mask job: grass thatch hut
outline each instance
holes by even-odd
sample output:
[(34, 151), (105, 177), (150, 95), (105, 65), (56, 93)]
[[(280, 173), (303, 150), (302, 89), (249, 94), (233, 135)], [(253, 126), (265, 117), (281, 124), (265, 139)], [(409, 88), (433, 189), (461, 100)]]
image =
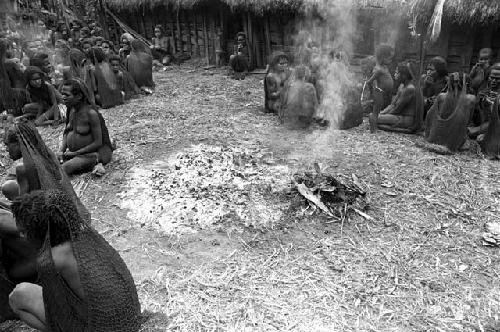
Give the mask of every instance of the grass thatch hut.
[[(166, 33), (175, 40), (176, 51), (195, 57), (205, 57), (210, 64), (216, 64), (218, 60), (227, 61), (233, 46), (237, 32), (242, 31), (246, 33), (251, 47), (251, 67), (264, 67), (270, 54), (277, 50), (293, 53), (294, 37), (300, 27), (300, 21), (306, 17), (306, 13), (324, 4), (326, 0), (105, 0), (107, 6), (131, 27), (150, 40), (155, 25), (162, 24)], [(357, 39), (355, 52), (362, 55), (372, 54), (376, 44), (385, 39), (380, 36), (387, 35), (387, 24), (381, 24), (395, 8), (402, 9), (407, 4), (407, 0), (352, 0), (359, 11), (358, 16), (359, 31), (356, 35)], [(329, 5), (346, 1), (344, 0), (328, 0)], [(316, 14), (319, 18), (322, 14), (316, 10)]]

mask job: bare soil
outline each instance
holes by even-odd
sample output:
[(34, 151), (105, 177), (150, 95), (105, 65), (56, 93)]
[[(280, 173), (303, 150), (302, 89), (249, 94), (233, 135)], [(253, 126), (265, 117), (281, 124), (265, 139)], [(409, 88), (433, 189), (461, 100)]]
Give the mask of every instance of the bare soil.
[[(231, 80), (221, 71), (184, 66), (156, 74), (157, 89), (153, 95), (134, 100), (124, 106), (102, 111), (118, 147), (104, 177), (81, 176), (74, 179), (74, 184), (93, 216), (95, 226), (121, 254), (135, 277), (142, 306), (147, 318), (142, 331), (475, 331), (500, 329), (498, 314), (500, 310), (499, 249), (483, 246), (480, 241), (484, 222), (498, 220), (500, 215), (498, 163), (471, 153), (443, 156), (424, 151), (416, 146), (421, 137), (381, 132), (371, 135), (366, 124), (347, 131), (316, 128), (306, 131), (289, 130), (280, 125), (276, 117), (263, 113), (263, 93), (262, 76), (251, 76), (242, 81)], [(372, 221), (355, 214), (342, 223), (333, 221), (310, 207), (292, 187), (290, 177), (297, 171), (311, 170), (317, 161), (327, 173), (355, 174), (367, 187)], [(192, 187), (202, 178), (208, 182), (200, 200), (209, 210), (200, 221), (176, 210), (199, 208), (192, 200)], [(233, 156), (228, 165), (205, 155), (212, 149), (220, 149)], [(152, 212), (153, 218), (139, 218), (150, 201), (169, 208), (163, 212)], [(40, 130), (51, 146), (56, 147), (61, 128)], [(200, 164), (183, 164), (176, 169), (179, 155), (199, 156)], [(176, 174), (184, 175), (199, 169), (199, 174), (171, 187)], [(155, 221), (162, 216), (182, 215), (184, 219), (167, 218), (163, 225)], [(219, 201), (222, 213), (214, 216), (210, 214)], [(159, 185), (152, 175), (156, 171), (164, 182)], [(3, 330), (24, 331), (28, 329), (16, 326)], [(208, 172), (208, 163), (217, 163)], [(181, 226), (171, 227), (170, 221)]]

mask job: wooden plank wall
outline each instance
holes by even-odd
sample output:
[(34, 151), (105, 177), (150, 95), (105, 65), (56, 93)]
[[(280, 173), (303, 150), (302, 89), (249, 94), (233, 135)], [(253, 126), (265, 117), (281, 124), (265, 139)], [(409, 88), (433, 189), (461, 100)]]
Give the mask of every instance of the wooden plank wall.
[[(162, 6), (154, 9), (143, 9), (139, 11), (130, 12), (126, 11), (117, 13), (132, 28), (148, 39), (153, 38), (154, 28), (158, 23), (162, 26), (166, 35), (171, 37), (174, 42), (176, 53), (181, 53), (188, 56), (205, 58), (211, 64), (215, 64), (216, 58), (217, 38), (221, 38), (221, 43), (224, 51), (223, 62), (227, 63), (232, 52), (237, 31), (242, 31), (246, 33), (250, 47), (251, 68), (262, 68), (266, 66), (269, 56), (273, 51), (280, 50), (287, 52), (292, 52), (293, 46), (293, 40), (292, 35), (295, 23), (294, 19), (277, 16), (257, 16), (249, 12), (237, 13), (232, 12), (223, 6), (217, 6), (197, 8), (192, 10), (182, 9), (178, 10), (174, 8)], [(118, 35), (112, 31), (111, 35)], [(221, 36), (217, 35), (220, 30)]]

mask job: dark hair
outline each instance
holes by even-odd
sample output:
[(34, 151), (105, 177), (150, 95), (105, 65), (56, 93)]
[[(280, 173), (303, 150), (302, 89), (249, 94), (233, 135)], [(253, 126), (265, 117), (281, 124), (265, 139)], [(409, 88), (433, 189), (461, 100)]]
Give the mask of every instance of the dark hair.
[(88, 45), (93, 46), (93, 43), (91, 39), (89, 38), (84, 38), (81, 42), (81, 44), (82, 48), (84, 44), (90, 44)]
[(121, 59), (119, 55), (113, 54), (111, 55), (110, 55), (108, 59), (111, 64), (111, 61), (117, 61), (121, 62)]
[(491, 48), (482, 48), (481, 50), (480, 48), (479, 55), (482, 53), (485, 54), (483, 53), (488, 53), (490, 60), (492, 57), (493, 52)]
[(273, 68), (278, 64), (280, 60), (284, 58), (285, 59), (289, 62), (290, 62), (290, 59), (288, 55), (283, 52), (279, 51), (272, 54), (270, 62), (270, 67)]
[(4, 142), (5, 144), (14, 143), (18, 142), (18, 139), (16, 131), (14, 127), (13, 126), (9, 126), (4, 129)]
[(29, 83), (29, 82), (35, 74), (39, 74), (42, 79), (44, 78), (45, 74), (38, 66), (28, 66), (25, 71), (24, 73), (25, 77), (25, 81)]
[[(47, 53), (41, 52), (37, 52), (39, 53), (35, 53), (30, 59), (30, 65), (33, 66), (38, 66), (37, 64), (41, 64), (44, 60), (49, 58), (49, 56)], [(36, 64), (33, 63), (38, 63)]]
[(26, 232), (27, 238), (31, 240), (44, 241), (50, 226), (50, 242), (51, 246), (55, 246), (71, 240), (76, 234), (72, 234), (72, 224), (81, 222), (78, 213), (77, 208), (69, 196), (60, 191), (47, 191), (37, 190), (17, 197), (12, 204), (12, 211), (16, 221)]
[(82, 90), (80, 85), (77, 80), (73, 79), (68, 79), (63, 82), (63, 86), (70, 86), (71, 88), (71, 93), (74, 95), (81, 95), (82, 97), (84, 96), (84, 92)]
[(387, 44), (382, 44), (378, 46), (376, 50), (375, 55), (376, 58), (379, 63), (393, 55), (393, 47)]
[(102, 62), (105, 61), (106, 57), (106, 55), (102, 49), (103, 48), (97, 47), (92, 47), (89, 53), (90, 58), (94, 65)]
[(413, 74), (410, 69), (409, 66), (408, 62), (401, 62), (403, 63), (399, 63), (397, 68), (400, 75), (405, 77), (407, 81), (408, 80), (412, 80), (413, 78)]
[(445, 59), (444, 58), (440, 56), (435, 56), (437, 57), (432, 58), (430, 62), (431, 65), (433, 65), (437, 73), (440, 77), (443, 77), (447, 75), (448, 73), (447, 67), (447, 63)]
[(158, 30), (163, 31), (163, 29), (162, 25), (159, 24), (155, 26), (154, 29), (160, 29)]
[(102, 42), (101, 46), (103, 44), (107, 44), (111, 47), (109, 48), (113, 48), (114, 45), (112, 41), (105, 39), (103, 39)]
[(306, 75), (306, 66), (300, 65), (301, 66), (297, 66), (295, 70), (295, 78), (298, 80), (304, 79)]

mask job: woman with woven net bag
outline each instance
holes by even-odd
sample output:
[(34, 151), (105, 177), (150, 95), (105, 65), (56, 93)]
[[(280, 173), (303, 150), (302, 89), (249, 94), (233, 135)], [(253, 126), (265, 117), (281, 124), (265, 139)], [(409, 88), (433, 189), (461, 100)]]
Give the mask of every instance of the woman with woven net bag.
[(16, 198), (11, 206), (18, 228), (26, 238), (40, 248), (37, 260), (38, 280), (40, 284), (20, 283), (9, 296), (10, 306), (23, 322), (41, 331), (61, 332), (96, 331), (116, 331), (131, 332), (138, 331), (140, 327), (140, 306), (134, 281), (126, 265), (114, 248), (88, 224), (83, 221), (73, 200), (63, 191), (35, 191)]

